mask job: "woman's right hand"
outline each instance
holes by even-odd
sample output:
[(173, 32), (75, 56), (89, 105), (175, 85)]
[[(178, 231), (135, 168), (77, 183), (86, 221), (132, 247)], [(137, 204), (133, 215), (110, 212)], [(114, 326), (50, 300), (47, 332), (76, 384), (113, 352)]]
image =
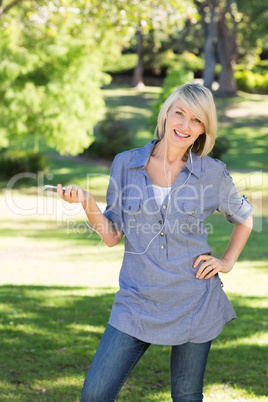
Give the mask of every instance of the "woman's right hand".
[(95, 201), (93, 196), (88, 192), (78, 186), (67, 186), (63, 192), (61, 184), (57, 184), (57, 189), (58, 195), (65, 201), (69, 203), (81, 203), (83, 207), (91, 225), (96, 232), (99, 233), (103, 240), (109, 247), (113, 247), (121, 241), (123, 234), (116, 230), (113, 225), (111, 221), (105, 216), (99, 208)]
[(57, 192), (60, 197), (65, 201), (69, 203), (81, 203), (85, 205), (86, 205), (89, 200), (91, 194), (80, 187), (75, 185), (73, 186), (70, 185), (65, 188), (65, 191), (63, 191), (62, 186), (63, 185), (59, 184), (57, 186)]

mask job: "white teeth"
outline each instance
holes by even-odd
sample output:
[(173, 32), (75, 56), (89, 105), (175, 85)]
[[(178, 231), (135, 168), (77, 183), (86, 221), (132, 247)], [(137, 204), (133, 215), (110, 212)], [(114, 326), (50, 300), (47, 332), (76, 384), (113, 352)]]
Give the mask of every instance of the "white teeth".
[(179, 131), (174, 130), (176, 134), (180, 137), (185, 138), (189, 137), (189, 135), (187, 135), (177, 132)]

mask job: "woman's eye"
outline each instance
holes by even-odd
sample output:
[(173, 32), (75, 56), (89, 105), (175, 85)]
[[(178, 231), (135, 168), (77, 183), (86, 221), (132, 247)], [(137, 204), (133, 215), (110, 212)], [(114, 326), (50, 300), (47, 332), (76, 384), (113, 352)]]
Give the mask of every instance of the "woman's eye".
[(199, 119), (195, 118), (194, 120), (193, 118), (194, 122), (198, 123), (202, 123), (201, 122)]
[(182, 115), (182, 112), (177, 111), (176, 114), (178, 115)]

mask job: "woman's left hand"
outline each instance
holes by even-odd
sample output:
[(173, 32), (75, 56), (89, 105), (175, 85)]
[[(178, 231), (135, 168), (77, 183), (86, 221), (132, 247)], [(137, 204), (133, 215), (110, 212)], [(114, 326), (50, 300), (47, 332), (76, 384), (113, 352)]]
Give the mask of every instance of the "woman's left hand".
[(223, 273), (227, 273), (230, 272), (233, 267), (230, 263), (223, 259), (218, 259), (210, 255), (199, 255), (195, 262), (193, 266), (196, 269), (202, 260), (203, 262), (200, 266), (196, 274), (196, 278), (201, 279), (206, 278), (204, 279), (209, 279), (213, 276), (217, 274), (219, 272)]

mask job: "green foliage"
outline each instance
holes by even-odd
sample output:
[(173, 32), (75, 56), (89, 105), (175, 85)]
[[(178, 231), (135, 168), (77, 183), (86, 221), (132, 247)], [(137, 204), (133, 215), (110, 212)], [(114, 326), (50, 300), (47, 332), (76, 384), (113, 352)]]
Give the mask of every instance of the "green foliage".
[(172, 62), (174, 61), (175, 55), (172, 49), (170, 49), (159, 51), (158, 50), (154, 52), (147, 51), (147, 53), (145, 49), (144, 53), (145, 53), (143, 58), (144, 68), (152, 71), (154, 74), (159, 75), (163, 73), (167, 68), (171, 66)]
[(127, 54), (123, 54), (115, 61), (107, 61), (104, 66), (104, 71), (108, 72), (109, 73), (122, 73), (126, 71), (133, 70), (135, 67), (137, 63), (137, 54), (131, 53), (125, 53)]
[(239, 48), (240, 58), (248, 64), (255, 58), (264, 51), (267, 55), (268, 47), (267, 42), (268, 44), (267, 22), (268, 14), (267, 1), (265, 0), (251, 1), (253, 0), (237, 0), (238, 9), (240, 13), (239, 34), (238, 33), (239, 44)]
[(132, 136), (127, 126), (123, 121), (118, 118), (118, 112), (114, 109), (108, 109), (106, 113), (105, 119), (100, 122), (96, 130), (95, 135), (95, 140), (89, 148), (89, 153), (95, 156), (105, 157), (112, 158), (117, 154), (131, 147), (132, 140)]
[(215, 143), (215, 144), (210, 154), (210, 155), (212, 158), (221, 159), (222, 155), (226, 153), (230, 148), (231, 144), (229, 139), (226, 137), (217, 137)]
[(254, 73), (263, 74), (267, 73), (268, 71), (268, 59), (264, 59), (266, 60), (261, 60), (256, 63), (253, 67), (252, 70)]
[(245, 71), (236, 71), (235, 73), (235, 77), (237, 84), (237, 88), (240, 90), (248, 92), (257, 93), (262, 93), (267, 94), (268, 92), (268, 72), (264, 73), (266, 74), (255, 73), (251, 71), (243, 70)]
[[(106, 49), (105, 44), (101, 48), (94, 27), (78, 24), (74, 21), (74, 16), (69, 13), (68, 17), (57, 12), (48, 17), (46, 23), (31, 24), (31, 17), (36, 16), (35, 9), (22, 16), (18, 14), (7, 17), (1, 28), (0, 45), (0, 57), (1, 61), (0, 72), (1, 84), (0, 95), (1, 130), (2, 141), (0, 145), (7, 145), (7, 139), (31, 136), (41, 136), (45, 138), (49, 146), (56, 149), (62, 154), (77, 154), (90, 145), (93, 140), (93, 129), (100, 117), (104, 103), (101, 86), (110, 82), (110, 77), (102, 72), (103, 55)], [(54, 25), (51, 30), (52, 20)]]
[(0, 153), (0, 177), (3, 179), (9, 179), (13, 176), (17, 174), (27, 172), (36, 173), (40, 171), (44, 171), (47, 166), (47, 159), (43, 155), (31, 151), (11, 150), (5, 150)]
[(199, 57), (194, 54), (187, 51), (185, 51), (181, 54), (176, 56), (175, 61), (174, 59), (174, 64), (179, 63), (187, 70), (191, 71), (195, 73), (204, 69), (205, 63), (204, 65), (204, 60), (200, 57)]

